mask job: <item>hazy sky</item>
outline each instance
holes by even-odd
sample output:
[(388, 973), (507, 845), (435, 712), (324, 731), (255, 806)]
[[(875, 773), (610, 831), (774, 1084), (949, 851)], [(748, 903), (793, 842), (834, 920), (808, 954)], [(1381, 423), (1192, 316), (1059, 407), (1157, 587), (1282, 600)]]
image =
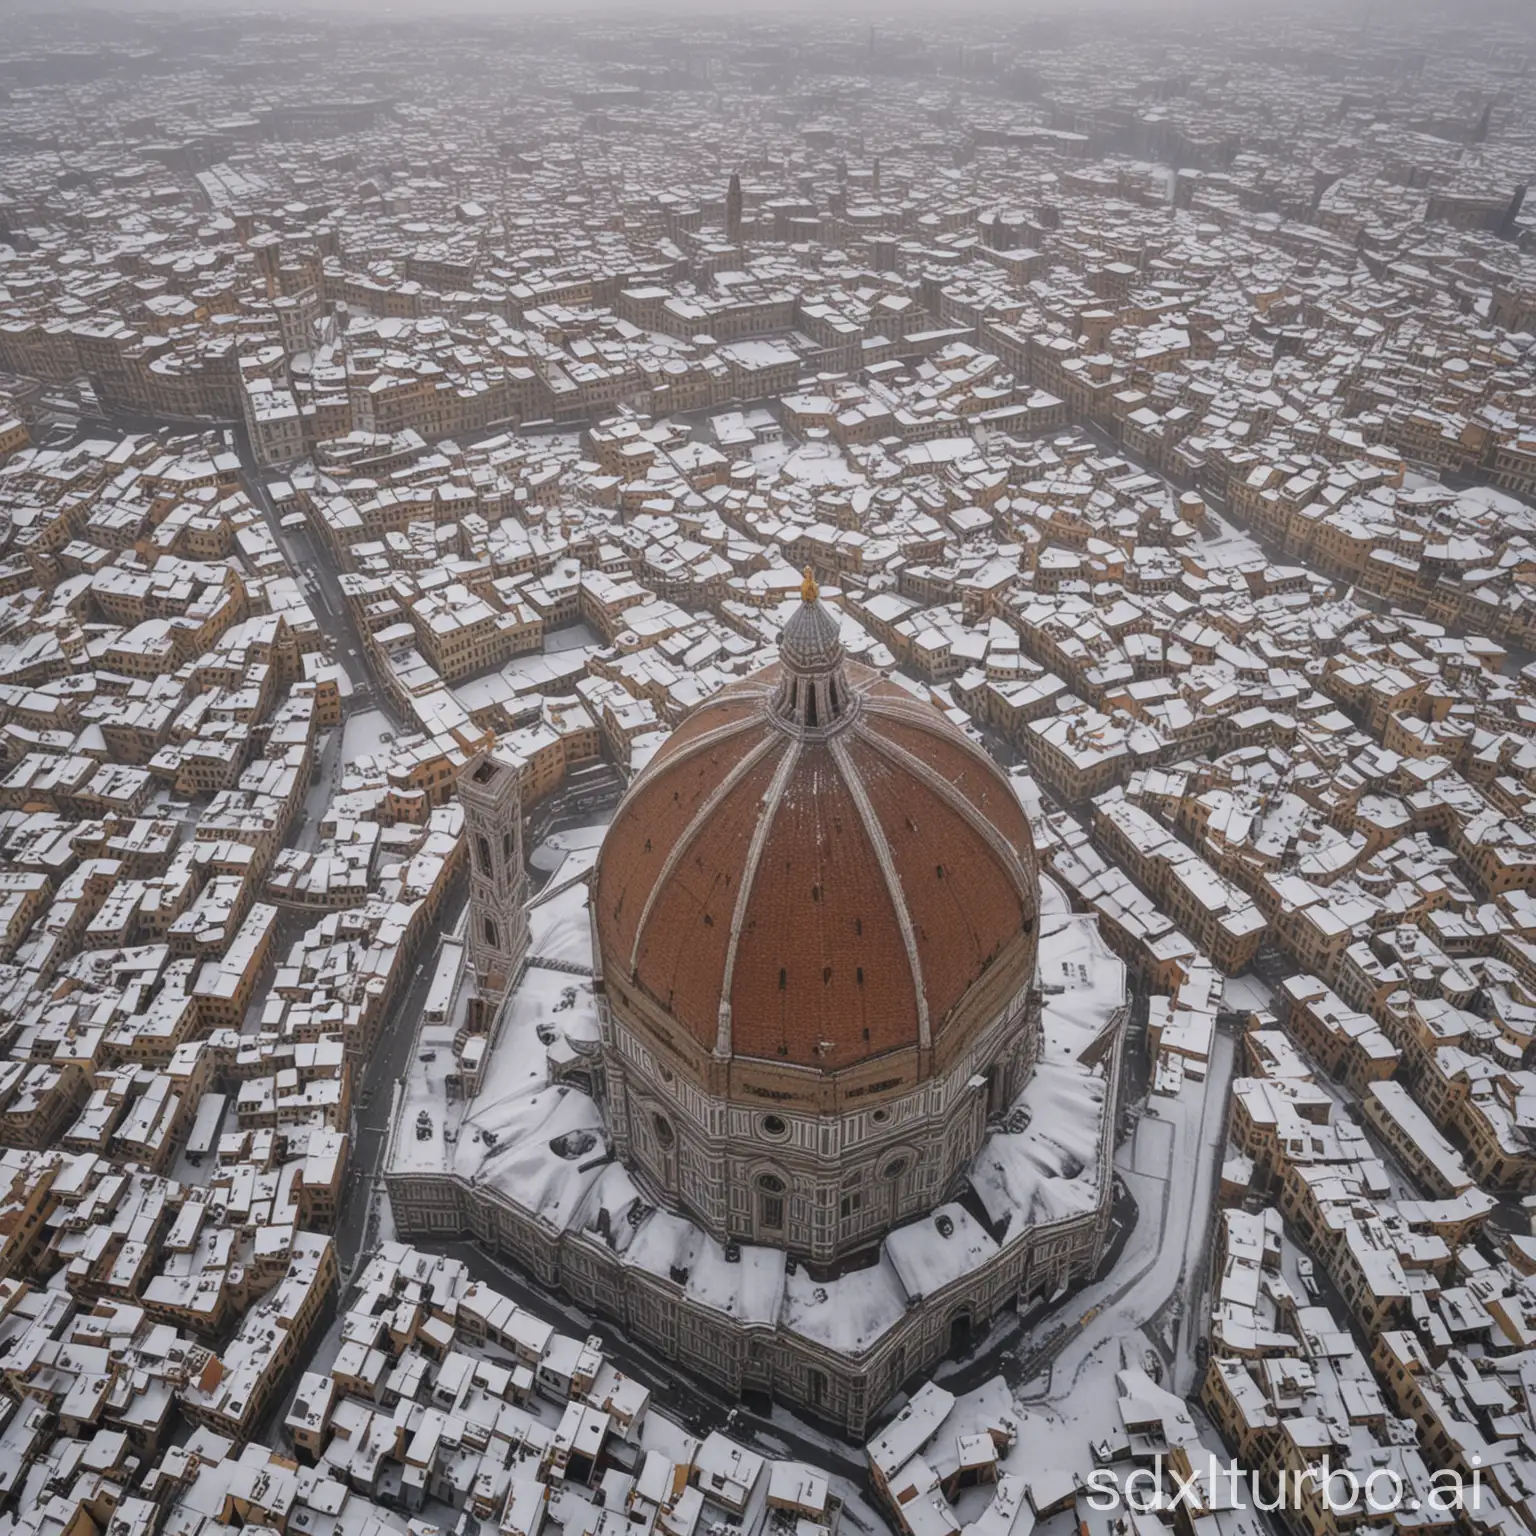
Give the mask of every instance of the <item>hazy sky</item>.
[(1219, 21), (1248, 19), (1282, 23), (1289, 18), (1357, 18), (1371, 31), (1384, 36), (1409, 23), (1415, 28), (1458, 27), (1481, 21), (1527, 30), (1536, 41), (1536, 0), (939, 0), (840, 0), (830, 11), (825, 0), (274, 0), (73, 0), (13, 0), (2, 8), (14, 15), (58, 15), (76, 27), (82, 15), (105, 12), (115, 17), (180, 14), (279, 13), (312, 18), (341, 15), (392, 21), (501, 16), (579, 17), (584, 20), (611, 15), (664, 20), (671, 15), (707, 16), (720, 20), (773, 20), (777, 17), (882, 22), (943, 31), (947, 22), (964, 24), (995, 16), (1005, 28), (1033, 17), (1104, 16), (1108, 28), (1115, 14), (1135, 16), (1139, 22), (1161, 16), (1173, 23), (1206, 14)]
[[(384, 0), (266, 0), (91, 0), (22, 0), (8, 10), (37, 14), (106, 11), (118, 14), (210, 13), (236, 11), (306, 14), (337, 13), (433, 18), (456, 15), (608, 13), (660, 17), (684, 12), (736, 19), (772, 20), (774, 16), (827, 14), (826, 0), (641, 0)], [(1392, 14), (1442, 12), (1449, 22), (1485, 8), (1529, 13), (1536, 31), (1536, 5), (1527, 0), (945, 0), (937, 7), (929, 0), (838, 0), (833, 17), (855, 12), (863, 19), (924, 22), (941, 27), (946, 17), (994, 15), (1014, 20), (1029, 16), (1133, 11), (1172, 13), (1206, 9), (1223, 13), (1321, 14), (1374, 9), (1386, 21)]]

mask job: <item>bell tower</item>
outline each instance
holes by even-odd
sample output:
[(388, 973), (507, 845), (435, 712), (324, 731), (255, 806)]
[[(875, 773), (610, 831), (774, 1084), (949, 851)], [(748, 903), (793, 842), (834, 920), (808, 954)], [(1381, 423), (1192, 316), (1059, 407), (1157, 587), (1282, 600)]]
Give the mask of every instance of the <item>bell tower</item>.
[(522, 759), (503, 749), (478, 753), (459, 774), (458, 793), (464, 810), (470, 857), (470, 944), (479, 995), (488, 999), (501, 997), (515, 978), (528, 946), (527, 880), (524, 868), (520, 784)]
[(743, 194), (739, 174), (733, 172), (728, 183), (726, 206), (726, 238), (732, 245), (739, 245), (741, 241), (743, 208)]

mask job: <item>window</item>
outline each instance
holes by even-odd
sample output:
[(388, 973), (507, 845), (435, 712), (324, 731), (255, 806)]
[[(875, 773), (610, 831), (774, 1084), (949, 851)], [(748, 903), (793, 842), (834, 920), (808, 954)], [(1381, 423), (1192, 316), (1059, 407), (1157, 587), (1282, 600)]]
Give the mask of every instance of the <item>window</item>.
[(776, 1140), (785, 1138), (789, 1132), (789, 1126), (782, 1116), (774, 1114), (769, 1114), (761, 1117), (759, 1124), (759, 1129), (764, 1136)]
[(483, 920), (483, 934), (485, 943), (490, 947), (495, 948), (499, 947), (498, 931), (494, 920), (487, 915)]
[(758, 1181), (758, 1210), (760, 1227), (767, 1231), (782, 1231), (784, 1224), (784, 1195), (786, 1188), (784, 1181), (774, 1174), (765, 1174)]
[(483, 835), (477, 835), (475, 840), (476, 862), (478, 869), (481, 874), (489, 876), (492, 872), (492, 861), (489, 840)]
[(669, 1119), (657, 1113), (652, 1120), (653, 1130), (658, 1144), (665, 1150), (670, 1150), (675, 1142), (675, 1133)]

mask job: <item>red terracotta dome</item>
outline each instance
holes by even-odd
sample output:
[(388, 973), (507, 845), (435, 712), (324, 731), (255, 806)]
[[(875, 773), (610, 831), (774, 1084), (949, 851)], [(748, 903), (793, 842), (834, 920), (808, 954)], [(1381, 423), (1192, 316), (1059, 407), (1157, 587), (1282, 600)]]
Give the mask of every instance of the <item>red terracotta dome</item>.
[(639, 990), (714, 1055), (755, 1058), (840, 1072), (891, 1051), (940, 1046), (974, 986), (1000, 962), (1025, 985), (1034, 975), (1039, 880), (1027, 820), (997, 765), (939, 711), (877, 673), (844, 660), (836, 622), (807, 578), (805, 600), (784, 630), (780, 662), (720, 692), (691, 713), (632, 785), (605, 837), (594, 885), (598, 937), (605, 976)]

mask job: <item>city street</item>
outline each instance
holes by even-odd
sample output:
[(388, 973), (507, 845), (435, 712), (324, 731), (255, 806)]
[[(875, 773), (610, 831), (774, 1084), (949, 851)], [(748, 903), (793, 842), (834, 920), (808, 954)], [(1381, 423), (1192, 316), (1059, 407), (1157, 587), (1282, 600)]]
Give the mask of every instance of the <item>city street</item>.
[(449, 889), (432, 933), (419, 949), (409, 980), (391, 1008), (376, 1045), (355, 1079), (350, 1164), (346, 1192), (337, 1223), (336, 1236), (343, 1276), (350, 1279), (364, 1253), (373, 1199), (385, 1199), (379, 1179), (390, 1128), (394, 1085), (409, 1067), (419, 1021), (429, 992), (443, 938), (454, 931), (468, 899), (468, 880), (461, 875)]
[(1018, 1385), (1024, 1400), (1082, 1413), (1085, 1391), (1113, 1389), (1112, 1372), (1123, 1364), (1143, 1365), (1149, 1349), (1161, 1360), (1167, 1386), (1184, 1394), (1195, 1388), (1194, 1346), (1204, 1326), (1200, 1311), (1225, 1132), (1227, 1097), (1237, 1056), (1231, 1036), (1218, 1031), (1205, 1083), (1187, 1079), (1177, 1098), (1153, 1097), (1127, 1142), (1117, 1152), (1116, 1167), (1136, 1198), (1139, 1214), (1135, 1231), (1111, 1273), (1073, 1298), (1075, 1317), (1045, 1328), (1036, 1349), (1023, 1357)]

